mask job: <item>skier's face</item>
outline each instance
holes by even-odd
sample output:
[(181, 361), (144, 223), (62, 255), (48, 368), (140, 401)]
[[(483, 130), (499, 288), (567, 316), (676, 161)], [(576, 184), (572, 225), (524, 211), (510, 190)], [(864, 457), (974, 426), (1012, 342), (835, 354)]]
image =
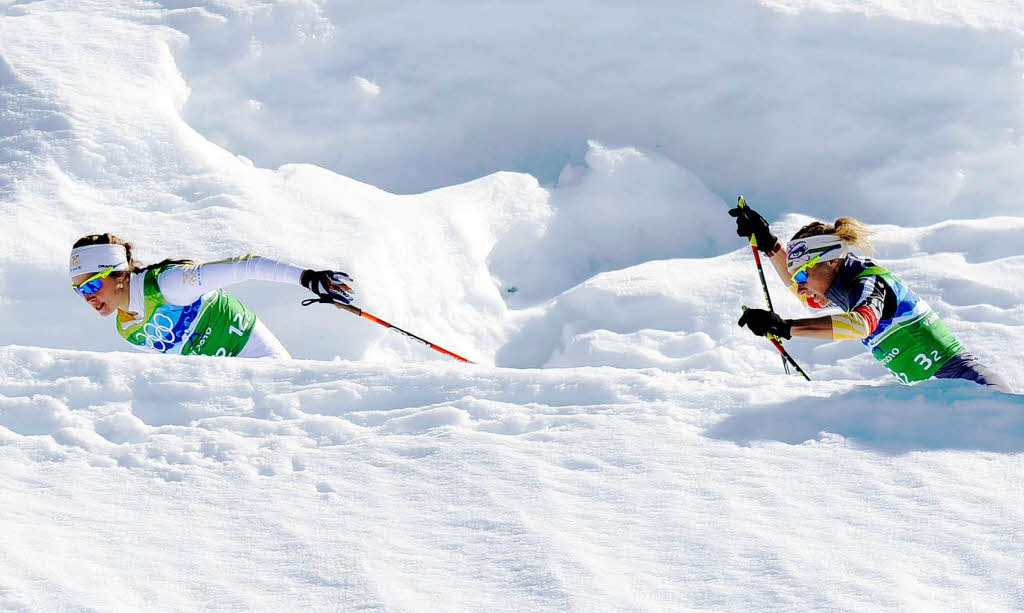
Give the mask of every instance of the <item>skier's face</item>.
[(823, 303), (827, 302), (825, 294), (834, 281), (838, 273), (838, 268), (837, 264), (840, 260), (834, 260), (827, 262), (819, 263), (808, 270), (808, 277), (805, 283), (797, 283), (797, 290), (800, 295), (814, 298), (816, 302)]
[[(119, 281), (119, 276), (112, 275), (102, 279), (102, 285), (96, 292), (89, 294), (83, 296), (88, 305), (98, 312), (101, 316), (106, 317), (113, 313), (118, 307), (122, 299), (123, 291), (116, 288)], [(84, 282), (94, 275), (91, 274), (76, 275), (72, 280), (73, 284), (78, 285)]]

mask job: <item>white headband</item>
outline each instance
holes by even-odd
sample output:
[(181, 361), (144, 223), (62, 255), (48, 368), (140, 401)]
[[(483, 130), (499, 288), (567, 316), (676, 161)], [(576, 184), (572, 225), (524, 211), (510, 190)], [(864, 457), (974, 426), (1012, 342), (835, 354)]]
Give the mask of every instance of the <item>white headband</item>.
[(826, 234), (796, 239), (789, 242), (787, 248), (787, 269), (791, 274), (814, 257), (819, 255), (819, 262), (823, 262), (838, 259), (845, 256), (848, 252), (848, 248), (838, 236), (831, 234)]
[(99, 244), (80, 247), (73, 249), (71, 253), (69, 265), (69, 274), (71, 278), (86, 273), (96, 273), (112, 267), (115, 271), (128, 270), (127, 252), (123, 245), (107, 244)]

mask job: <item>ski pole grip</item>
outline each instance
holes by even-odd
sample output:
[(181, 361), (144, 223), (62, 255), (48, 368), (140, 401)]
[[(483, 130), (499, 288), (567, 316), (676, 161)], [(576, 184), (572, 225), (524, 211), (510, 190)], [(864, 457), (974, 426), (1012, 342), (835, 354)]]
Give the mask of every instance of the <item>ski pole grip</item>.
[(302, 306), (309, 306), (313, 304), (323, 303), (330, 304), (339, 308), (350, 312), (358, 316), (362, 316), (363, 312), (360, 308), (338, 302), (328, 297), (321, 297), (319, 298), (313, 298), (304, 300), (301, 302)]
[[(740, 194), (737, 199), (737, 206), (740, 208), (746, 208), (746, 203), (744, 197)], [(757, 248), (757, 240), (752, 234), (750, 238), (750, 243), (752, 247)], [(755, 250), (755, 257), (757, 257), (757, 254)]]
[(350, 305), (334, 302), (333, 304), (338, 308), (349, 312), (353, 314), (361, 317), (363, 313), (361, 309), (352, 305)]

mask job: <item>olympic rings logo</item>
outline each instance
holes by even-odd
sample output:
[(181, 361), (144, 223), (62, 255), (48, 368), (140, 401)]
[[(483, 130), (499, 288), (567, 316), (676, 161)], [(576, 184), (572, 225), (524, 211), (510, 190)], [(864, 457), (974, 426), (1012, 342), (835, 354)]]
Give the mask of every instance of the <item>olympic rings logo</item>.
[(136, 333), (136, 338), (143, 341), (149, 347), (160, 352), (165, 352), (172, 347), (177, 339), (173, 331), (174, 322), (166, 315), (162, 313), (156, 313), (151, 322), (147, 322), (142, 328), (141, 332)]

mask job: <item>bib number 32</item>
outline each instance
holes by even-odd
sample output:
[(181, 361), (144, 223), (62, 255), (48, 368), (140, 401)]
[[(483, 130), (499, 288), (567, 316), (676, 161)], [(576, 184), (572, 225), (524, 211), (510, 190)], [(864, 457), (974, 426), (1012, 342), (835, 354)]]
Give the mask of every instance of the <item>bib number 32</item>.
[(932, 367), (935, 361), (939, 361), (941, 357), (938, 351), (934, 350), (930, 352), (930, 357), (923, 353), (917, 354), (914, 358), (914, 362), (921, 366), (922, 370), (929, 371)]
[[(920, 366), (922, 370), (928, 373), (937, 361), (941, 360), (941, 356), (938, 351), (934, 350), (929, 352), (929, 354), (921, 353), (917, 354), (914, 358), (914, 362)], [(899, 380), (906, 385), (910, 383), (909, 377), (904, 373), (900, 372), (898, 373), (894, 373)]]

